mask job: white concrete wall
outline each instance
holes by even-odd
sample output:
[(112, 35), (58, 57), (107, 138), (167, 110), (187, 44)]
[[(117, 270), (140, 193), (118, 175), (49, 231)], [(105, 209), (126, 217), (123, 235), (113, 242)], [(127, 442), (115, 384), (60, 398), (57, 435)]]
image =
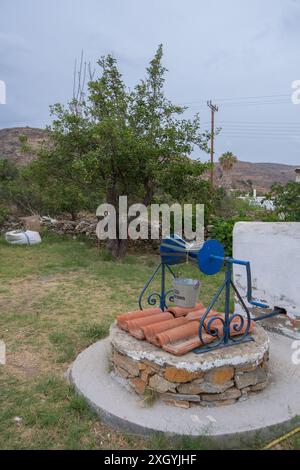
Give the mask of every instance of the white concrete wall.
[[(289, 317), (300, 316), (300, 222), (289, 223), (281, 222), (276, 223), (254, 222), (240, 222), (235, 225), (233, 233), (233, 257), (251, 262), (253, 294), (254, 299), (269, 304), (271, 308), (275, 306), (286, 308)], [(246, 273), (244, 267), (234, 266), (234, 281), (245, 297), (246, 293)], [(241, 311), (240, 306), (236, 303), (236, 310)]]

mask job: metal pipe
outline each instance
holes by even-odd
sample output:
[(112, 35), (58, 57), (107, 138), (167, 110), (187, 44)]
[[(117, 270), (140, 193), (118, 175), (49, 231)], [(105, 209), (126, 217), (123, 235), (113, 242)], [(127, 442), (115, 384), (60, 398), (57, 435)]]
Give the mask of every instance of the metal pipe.
[(226, 281), (225, 290), (225, 314), (224, 335), (224, 344), (227, 344), (229, 340), (230, 332), (230, 322), (229, 318), (230, 310), (230, 292), (231, 284), (232, 266), (230, 263), (226, 263), (226, 274), (225, 283)]
[(278, 307), (274, 307), (274, 310), (271, 312), (267, 314), (264, 314), (258, 317), (253, 318), (253, 321), (259, 321), (265, 319), (274, 317), (280, 315), (286, 315), (287, 313), (285, 309)]

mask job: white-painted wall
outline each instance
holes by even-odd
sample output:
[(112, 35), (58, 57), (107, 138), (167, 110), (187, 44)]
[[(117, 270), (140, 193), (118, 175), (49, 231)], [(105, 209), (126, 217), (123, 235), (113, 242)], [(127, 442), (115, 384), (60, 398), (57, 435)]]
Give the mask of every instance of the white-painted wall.
[[(289, 223), (283, 222), (270, 223), (262, 222), (240, 222), (235, 225), (233, 233), (233, 257), (251, 262), (253, 297), (257, 300), (269, 304), (271, 308), (276, 306), (285, 308), (289, 316), (300, 316), (300, 222)], [(246, 273), (244, 267), (234, 266), (234, 279), (237, 286), (246, 297)], [(240, 306), (236, 303), (236, 310), (241, 311)]]

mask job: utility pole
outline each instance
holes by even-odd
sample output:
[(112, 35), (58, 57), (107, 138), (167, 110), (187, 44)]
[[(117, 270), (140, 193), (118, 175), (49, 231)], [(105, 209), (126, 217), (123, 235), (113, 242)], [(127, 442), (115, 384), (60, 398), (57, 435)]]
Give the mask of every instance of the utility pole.
[(215, 105), (213, 105), (211, 100), (207, 102), (207, 106), (210, 108), (211, 112), (211, 146), (210, 150), (211, 160), (211, 172), (210, 176), (211, 182), (211, 187), (213, 190), (214, 184), (214, 141), (215, 129), (214, 131), (215, 124), (215, 120), (214, 116), (215, 112), (218, 112), (219, 108)]

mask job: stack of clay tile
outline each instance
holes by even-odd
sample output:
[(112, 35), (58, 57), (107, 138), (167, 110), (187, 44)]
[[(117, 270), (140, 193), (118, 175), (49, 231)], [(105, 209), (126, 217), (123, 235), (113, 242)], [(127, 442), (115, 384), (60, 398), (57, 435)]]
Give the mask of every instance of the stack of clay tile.
[[(150, 308), (142, 311), (138, 310), (117, 316), (117, 323), (119, 327), (126, 331), (139, 340), (145, 340), (157, 346), (174, 355), (179, 356), (183, 355), (192, 350), (203, 345), (199, 337), (199, 329), (200, 321), (206, 310), (200, 302), (193, 308), (170, 307), (167, 311), (163, 312), (158, 308)], [(202, 339), (206, 345), (216, 340), (219, 336), (223, 334), (223, 326), (224, 314), (211, 310), (204, 322), (204, 330), (202, 334)], [(246, 329), (247, 321), (241, 326), (241, 317), (236, 317), (230, 327), (231, 335), (239, 335), (244, 333)], [(216, 334), (213, 336), (205, 331), (208, 326), (211, 334), (214, 330)], [(255, 326), (253, 320), (250, 326), (250, 333)], [(211, 322), (212, 317), (217, 317)]]

